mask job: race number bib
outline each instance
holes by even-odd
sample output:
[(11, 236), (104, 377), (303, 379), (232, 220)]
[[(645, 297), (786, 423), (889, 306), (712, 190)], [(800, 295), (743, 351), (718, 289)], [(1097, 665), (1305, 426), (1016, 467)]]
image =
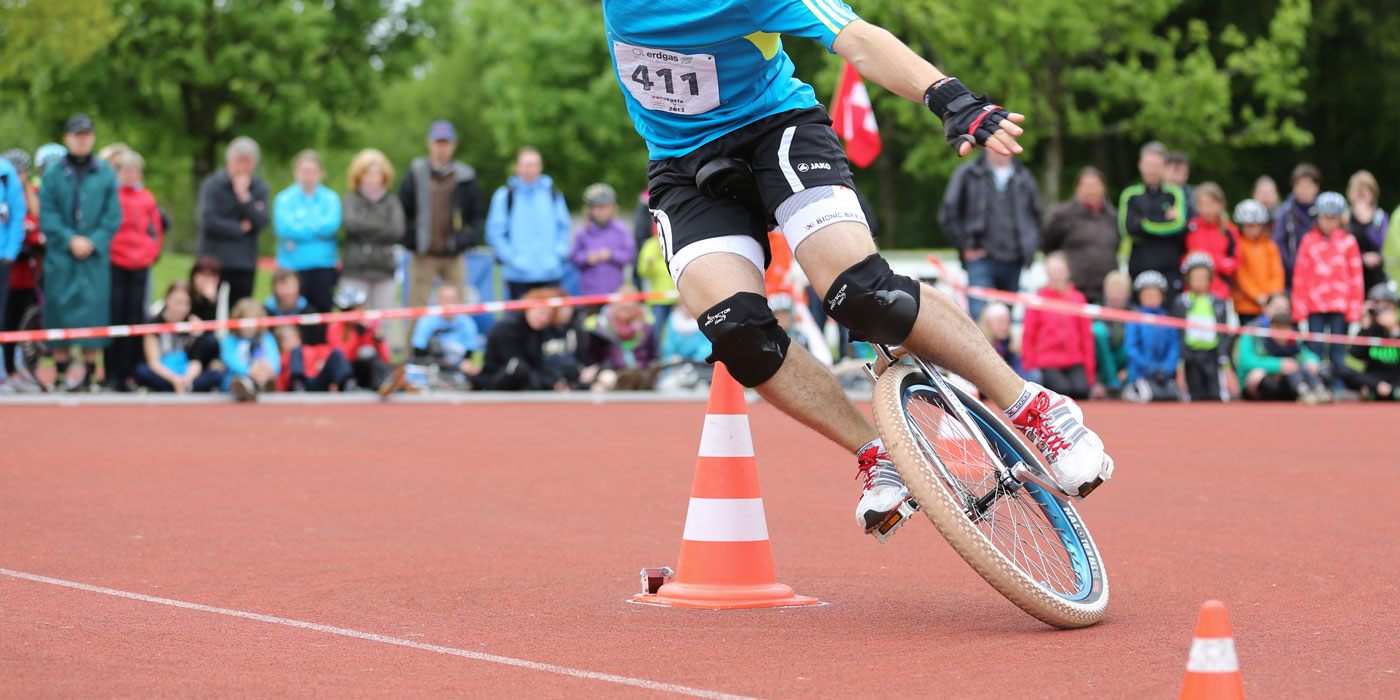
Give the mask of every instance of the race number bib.
[(630, 93), (645, 109), (683, 115), (698, 115), (714, 109), (721, 104), (715, 58), (712, 54), (684, 54), (663, 50), (636, 46), (614, 41), (614, 52), (618, 74)]

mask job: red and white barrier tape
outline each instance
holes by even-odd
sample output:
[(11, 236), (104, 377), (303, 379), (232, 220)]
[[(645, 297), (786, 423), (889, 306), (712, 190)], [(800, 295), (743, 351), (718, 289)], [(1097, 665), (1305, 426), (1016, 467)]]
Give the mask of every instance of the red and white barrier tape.
[(456, 315), (503, 312), (530, 308), (597, 305), (622, 301), (675, 300), (676, 292), (652, 292), (648, 293), (612, 294), (525, 300), (499, 301), (468, 304), (306, 314), (302, 315), (188, 322), (0, 332), (0, 343), (6, 343), (130, 337), (164, 333), (195, 333), (242, 328), (261, 328), (285, 326), (318, 325), (337, 322), (350, 322), (417, 318), (425, 316), (449, 314)]
[(1379, 347), (1400, 347), (1400, 339), (1389, 339), (1365, 336), (1355, 336), (1297, 331), (1278, 331), (1259, 326), (1233, 326), (1226, 324), (1201, 323), (1178, 317), (1152, 314), (1091, 304), (1082, 304), (1032, 295), (987, 288), (961, 285), (935, 256), (930, 255), (929, 260), (955, 290), (973, 297), (1001, 302), (1009, 305), (1022, 304), (1028, 307), (1069, 315), (1112, 321), (1134, 323), (1183, 329), (1214, 329), (1220, 333), (1239, 335), (1245, 334), (1260, 337), (1271, 337), (1277, 340), (1307, 341)]

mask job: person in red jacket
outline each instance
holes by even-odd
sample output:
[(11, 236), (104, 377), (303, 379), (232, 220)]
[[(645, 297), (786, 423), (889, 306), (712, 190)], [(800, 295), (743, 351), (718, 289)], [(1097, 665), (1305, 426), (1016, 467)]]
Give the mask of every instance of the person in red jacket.
[[(1294, 271), (1292, 296), (1294, 320), (1307, 319), (1309, 331), (1346, 335), (1349, 323), (1361, 320), (1364, 296), (1362, 259), (1356, 239), (1342, 226), (1342, 218), (1347, 206), (1347, 200), (1339, 193), (1327, 192), (1318, 197), (1315, 207), (1317, 218), (1316, 228), (1305, 234), (1299, 245)], [(1325, 356), (1322, 342), (1309, 342), (1310, 348), (1316, 355), (1329, 359), (1334, 392), (1342, 389), (1339, 371), (1346, 365), (1347, 345), (1332, 342)]]
[[(1031, 308), (1027, 310), (1023, 323), (1022, 360), (1026, 370), (1040, 370), (1042, 384), (1050, 390), (1075, 399), (1086, 399), (1089, 395), (1095, 373), (1095, 342), (1090, 319)], [(1068, 261), (1063, 253), (1057, 252), (1047, 256), (1045, 264), (1048, 283), (1037, 294), (1041, 297), (1080, 304), (1086, 304), (1085, 296), (1074, 288), (1071, 282)]]
[(1210, 290), (1211, 295), (1222, 300), (1230, 298), (1238, 263), (1236, 250), (1239, 232), (1225, 215), (1226, 200), (1222, 189), (1214, 182), (1205, 182), (1195, 188), (1195, 204), (1197, 215), (1188, 222), (1188, 232), (1186, 238), (1186, 253), (1182, 259), (1183, 264), (1190, 253), (1203, 252), (1211, 255), (1215, 273)]
[[(124, 150), (114, 160), (119, 186), (118, 196), (122, 210), (122, 222), (111, 243), (111, 323), (115, 325), (140, 324), (148, 319), (147, 298), (150, 269), (160, 254), (165, 231), (163, 216), (152, 193), (144, 188), (142, 180), (144, 164), (142, 157), (134, 151)], [(130, 391), (135, 386), (134, 373), (145, 357), (141, 337), (115, 338), (104, 353), (105, 383), (110, 390)]]
[[(359, 388), (378, 388), (388, 376), (391, 366), (391, 351), (377, 321), (363, 321), (353, 322), (337, 321), (327, 325), (327, 338), (330, 346), (340, 351), (351, 364), (355, 381)], [(339, 311), (363, 311), (369, 297), (363, 288), (356, 286), (343, 286), (334, 294), (333, 302)]]

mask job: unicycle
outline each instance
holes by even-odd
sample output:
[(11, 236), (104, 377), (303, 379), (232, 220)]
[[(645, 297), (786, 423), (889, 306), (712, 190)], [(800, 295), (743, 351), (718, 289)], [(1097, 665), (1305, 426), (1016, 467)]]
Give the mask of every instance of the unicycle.
[(1035, 618), (1058, 628), (1080, 628), (1098, 623), (1107, 607), (1109, 591), (1101, 556), (1071, 501), (1041, 465), (1036, 451), (1023, 443), (1015, 431), (977, 399), (942, 376), (937, 367), (913, 355), (896, 356), (889, 347), (875, 345), (882, 361), (865, 369), (875, 385), (873, 401), (875, 423), (893, 463), (912, 495), (874, 533), (882, 542), (920, 509), (964, 560), (1002, 595)]

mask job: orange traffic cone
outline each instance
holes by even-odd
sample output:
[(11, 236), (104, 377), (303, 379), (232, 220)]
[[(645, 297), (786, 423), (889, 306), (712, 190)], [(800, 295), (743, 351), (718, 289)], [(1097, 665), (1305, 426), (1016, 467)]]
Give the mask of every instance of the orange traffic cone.
[(795, 595), (792, 588), (776, 581), (742, 386), (719, 364), (715, 364), (711, 389), (677, 569), (673, 581), (664, 584), (653, 594), (642, 593), (634, 597), (639, 602), (708, 609), (725, 609), (809, 605), (820, 602), (813, 598)]
[(1244, 700), (1244, 690), (1227, 612), (1224, 604), (1217, 600), (1208, 600), (1203, 604), (1190, 651), (1184, 685), (1180, 696), (1181, 700)]

